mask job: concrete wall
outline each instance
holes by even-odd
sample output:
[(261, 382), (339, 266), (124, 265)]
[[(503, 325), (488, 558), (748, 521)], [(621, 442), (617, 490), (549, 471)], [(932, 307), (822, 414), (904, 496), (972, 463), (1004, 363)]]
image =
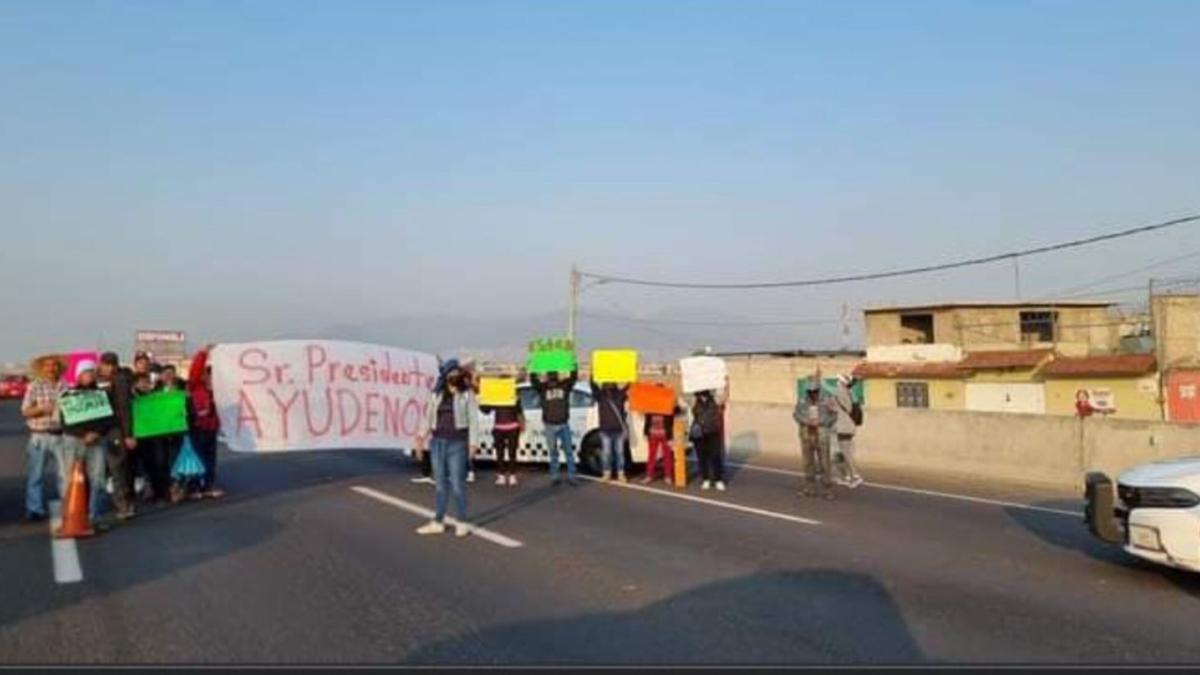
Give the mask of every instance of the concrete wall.
[[(1114, 476), (1127, 469), (1152, 460), (1200, 454), (1200, 427), (1157, 422), (1051, 416), (906, 409), (869, 409), (857, 440), (862, 465), (975, 476), (1066, 489), (1080, 489), (1085, 472), (1098, 469)], [(738, 459), (764, 454), (799, 458), (797, 434), (790, 405), (734, 402), (730, 402), (727, 425), (731, 454)]]
[(745, 357), (725, 357), (729, 378), (731, 399), (747, 402), (774, 403), (795, 405), (797, 390), (797, 381), (813, 374), (819, 366), (823, 377), (833, 377), (839, 374), (851, 372), (862, 359), (850, 357), (824, 357), (802, 358), (759, 356)]
[(1165, 371), (1177, 367), (1194, 367), (1200, 364), (1200, 295), (1157, 295), (1152, 298), (1158, 361), (1161, 369)]

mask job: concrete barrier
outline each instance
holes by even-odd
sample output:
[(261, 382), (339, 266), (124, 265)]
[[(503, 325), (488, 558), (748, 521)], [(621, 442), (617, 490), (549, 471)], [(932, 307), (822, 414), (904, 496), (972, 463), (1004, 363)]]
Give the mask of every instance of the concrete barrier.
[[(1059, 488), (1081, 488), (1084, 474), (1096, 469), (1114, 476), (1131, 467), (1154, 460), (1186, 456), (1200, 456), (1200, 426), (1127, 420), (1079, 419), (1074, 417), (912, 409), (867, 409), (865, 425), (859, 430), (857, 446), (861, 465), (973, 476)], [(791, 416), (792, 405), (731, 401), (727, 412), (727, 436), (732, 457), (746, 460), (761, 454), (799, 458), (798, 434)]]

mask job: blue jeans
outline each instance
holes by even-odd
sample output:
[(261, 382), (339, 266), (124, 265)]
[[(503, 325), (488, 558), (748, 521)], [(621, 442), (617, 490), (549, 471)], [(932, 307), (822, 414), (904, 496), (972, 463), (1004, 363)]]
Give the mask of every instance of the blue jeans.
[(623, 431), (602, 431), (600, 433), (604, 471), (608, 473), (624, 473), (624, 450), (626, 435)]
[(105, 445), (102, 439), (92, 446), (86, 446), (81, 438), (68, 435), (63, 435), (61, 444), (64, 463), (67, 467), (68, 475), (76, 458), (84, 460), (87, 474), (89, 490), (89, 518), (94, 523), (104, 511), (104, 502), (106, 498), (107, 462)]
[(430, 440), (430, 450), (433, 472), (436, 485), (436, 504), (435, 521), (440, 522), (444, 521), (448, 498), (452, 494), (454, 498), (459, 521), (466, 522), (467, 516), (467, 503), (465, 478), (467, 467), (467, 441), (436, 438)]
[(567, 476), (569, 480), (574, 480), (576, 475), (576, 462), (575, 453), (572, 444), (572, 436), (569, 424), (544, 424), (544, 433), (550, 460), (550, 477), (557, 479), (559, 475), (559, 453), (560, 447), (565, 454), (567, 461)]
[(62, 436), (36, 432), (31, 434), (26, 449), (26, 513), (34, 515), (46, 515), (46, 510), (43, 497), (43, 484), (48, 462), (53, 461), (57, 478), (57, 488), (59, 499), (65, 499), (66, 475), (67, 469), (63, 467), (62, 448)]

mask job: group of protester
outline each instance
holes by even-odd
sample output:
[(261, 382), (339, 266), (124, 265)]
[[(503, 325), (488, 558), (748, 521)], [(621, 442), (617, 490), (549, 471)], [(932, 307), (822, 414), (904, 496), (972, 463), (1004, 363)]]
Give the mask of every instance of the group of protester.
[(793, 417), (799, 429), (804, 469), (804, 482), (801, 492), (806, 496), (832, 500), (836, 498), (833, 488), (834, 483), (853, 489), (861, 486), (864, 482), (854, 459), (854, 438), (858, 425), (862, 422), (860, 404), (855, 401), (852, 391), (854, 380), (850, 375), (839, 375), (836, 392), (831, 395), (822, 388), (819, 373), (808, 380), (804, 395), (800, 397), (793, 411)]
[[(433, 396), (418, 435), (417, 448), (422, 460), (422, 475), (413, 481), (436, 484), (434, 519), (417, 529), (419, 535), (441, 534), (447, 530), (445, 518), (449, 501), (452, 497), (457, 515), (454, 532), (461, 538), (470, 534), (472, 528), (468, 520), (466, 484), (474, 481), (473, 460), (481, 442), (480, 413), (493, 415), (493, 441), (496, 449), (497, 485), (517, 486), (515, 469), (518, 441), (526, 423), (519, 399), (509, 406), (480, 406), (477, 397), (477, 379), (472, 369), (451, 358), (441, 365)], [(530, 382), (539, 399), (552, 486), (562, 486), (560, 454), (566, 456), (566, 484), (577, 486), (577, 472), (570, 425), (570, 398), (579, 378), (577, 371), (530, 376)], [(726, 491), (724, 468), (724, 415), (727, 392), (703, 391), (692, 396), (689, 437), (697, 449), (703, 490)], [(628, 385), (589, 383), (599, 412), (599, 435), (602, 453), (602, 482), (627, 483), (624, 448), (629, 437)], [(645, 482), (655, 481), (659, 460), (668, 481), (673, 472), (672, 444), (676, 417), (685, 411), (678, 405), (672, 414), (646, 414), (642, 431), (650, 445)]]
[[(97, 362), (87, 359), (76, 362), (68, 386), (65, 359), (57, 355), (40, 356), (31, 364), (34, 376), (20, 407), (30, 434), (26, 452), (27, 466), (25, 517), (30, 521), (43, 520), (48, 516), (43, 484), (46, 475), (54, 476), (59, 498), (65, 500), (73, 464), (81, 461), (87, 474), (89, 520), (98, 529), (108, 529), (114, 520), (123, 522), (136, 516), (138, 504), (167, 503), (222, 497), (224, 492), (216, 487), (218, 419), (207, 360), (211, 345), (195, 354), (185, 382), (172, 364), (156, 365), (148, 354), (137, 354), (132, 368), (122, 365), (116, 352), (104, 352)], [(135, 437), (133, 411), (135, 398), (162, 391), (181, 391), (187, 395), (188, 432), (145, 438)], [(105, 392), (112, 415), (77, 423), (65, 423), (61, 405), (71, 397), (84, 396), (96, 391)], [(172, 470), (187, 438), (204, 467), (199, 477), (173, 477)]]

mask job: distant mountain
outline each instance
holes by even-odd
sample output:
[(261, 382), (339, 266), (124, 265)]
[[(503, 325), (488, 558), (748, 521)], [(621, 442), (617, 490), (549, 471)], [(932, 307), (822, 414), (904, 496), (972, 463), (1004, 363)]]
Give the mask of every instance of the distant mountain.
[[(841, 326), (745, 326), (739, 316), (698, 309), (658, 312), (635, 318), (610, 312), (589, 309), (580, 313), (578, 329), (578, 349), (582, 354), (603, 347), (626, 347), (638, 349), (645, 361), (674, 360), (709, 345), (716, 351), (744, 351), (841, 347)], [(459, 355), (494, 361), (522, 361), (526, 355), (528, 340), (540, 336), (566, 334), (566, 310), (554, 312), (506, 317), (456, 317), (437, 315), (395, 317), (350, 324), (333, 325), (325, 332), (329, 337), (401, 346), (444, 355)]]

